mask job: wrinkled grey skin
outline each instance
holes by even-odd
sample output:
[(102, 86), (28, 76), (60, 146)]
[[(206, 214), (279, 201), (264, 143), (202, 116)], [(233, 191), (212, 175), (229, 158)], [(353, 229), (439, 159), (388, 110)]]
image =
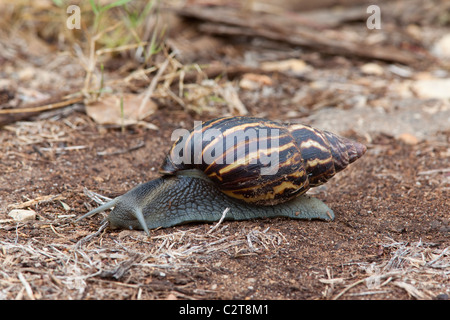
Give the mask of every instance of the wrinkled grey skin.
[(295, 219), (319, 219), (329, 221), (334, 220), (334, 212), (320, 200), (304, 195), (298, 197), (288, 202), (272, 206), (262, 206), (252, 205), (229, 197), (222, 193), (215, 185), (199, 172), (193, 171), (185, 171), (175, 176), (166, 176), (141, 184), (124, 194), (82, 216), (79, 220), (112, 207), (114, 208), (107, 218), (112, 228), (141, 229), (149, 233), (149, 229), (161, 227), (168, 227), (191, 222), (212, 222), (220, 220), (225, 209), (230, 208), (225, 218), (227, 220), (245, 220), (257, 218), (280, 217), (289, 217)]

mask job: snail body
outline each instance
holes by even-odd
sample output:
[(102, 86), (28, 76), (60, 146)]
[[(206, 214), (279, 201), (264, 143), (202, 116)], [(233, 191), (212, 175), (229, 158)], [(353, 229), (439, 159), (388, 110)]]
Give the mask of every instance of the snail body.
[(258, 218), (283, 216), (298, 219), (311, 219), (334, 220), (334, 212), (319, 200), (303, 194), (308, 190), (324, 183), (337, 173), (362, 156), (366, 149), (364, 145), (329, 132), (298, 124), (289, 125), (281, 124), (265, 119), (245, 117), (227, 117), (212, 120), (202, 123), (176, 141), (167, 155), (160, 169), (161, 177), (140, 185), (122, 195), (82, 216), (78, 220), (115, 206), (107, 219), (112, 227), (149, 230), (160, 227), (167, 227), (195, 221), (218, 221), (226, 208), (230, 209), (225, 218), (231, 220), (244, 220)]

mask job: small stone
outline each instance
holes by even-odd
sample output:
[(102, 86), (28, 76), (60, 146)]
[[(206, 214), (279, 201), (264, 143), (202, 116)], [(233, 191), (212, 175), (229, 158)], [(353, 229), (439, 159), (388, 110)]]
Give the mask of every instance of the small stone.
[(257, 280), (254, 278), (249, 278), (248, 277), (247, 282), (252, 284), (256, 283)]
[(168, 296), (164, 299), (167, 300), (178, 300), (176, 295), (172, 292), (168, 294)]
[(239, 84), (239, 85), (242, 89), (251, 90), (255, 90), (259, 89), (263, 86), (270, 86), (272, 85), (272, 81), (269, 76), (250, 73), (246, 73), (248, 74), (244, 74)]
[(14, 219), (16, 221), (22, 221), (20, 222), (34, 220), (36, 219), (36, 212), (32, 210), (16, 209), (14, 209), (10, 211), (8, 215)]
[(432, 53), (438, 57), (443, 58), (450, 58), (450, 34), (447, 34), (437, 41), (434, 45), (431, 51)]
[(371, 75), (382, 75), (384, 74), (384, 70), (380, 65), (373, 63), (367, 63), (362, 66), (361, 65), (361, 70), (364, 74)]
[(397, 139), (401, 141), (406, 144), (411, 145), (415, 145), (419, 143), (419, 139), (415, 136), (409, 133), (404, 133), (400, 135), (399, 135)]
[(266, 71), (271, 72), (275, 71), (282, 72), (290, 72), (297, 75), (302, 74), (311, 70), (312, 68), (308, 65), (302, 60), (296, 59), (286, 59), (288, 60), (276, 61), (269, 61), (261, 63), (261, 68)]
[(432, 99), (450, 99), (450, 79), (424, 79), (422, 80), (418, 80), (413, 83), (412, 88), (419, 98)]

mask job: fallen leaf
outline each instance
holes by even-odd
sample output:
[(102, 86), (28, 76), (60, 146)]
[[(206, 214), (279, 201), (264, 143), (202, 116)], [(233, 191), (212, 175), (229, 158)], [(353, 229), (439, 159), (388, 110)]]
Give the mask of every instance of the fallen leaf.
[[(140, 95), (126, 93), (122, 95), (111, 95), (103, 97), (86, 107), (86, 112), (96, 123), (104, 125), (126, 125), (124, 126), (135, 124), (144, 119), (155, 112), (157, 108), (156, 104), (150, 99), (140, 108), (143, 97)], [(123, 98), (123, 115), (121, 108), (121, 98)]]

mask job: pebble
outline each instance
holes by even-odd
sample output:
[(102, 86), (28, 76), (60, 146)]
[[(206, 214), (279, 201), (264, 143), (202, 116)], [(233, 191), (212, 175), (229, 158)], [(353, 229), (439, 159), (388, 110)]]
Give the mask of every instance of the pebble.
[(369, 75), (383, 75), (384, 73), (384, 69), (379, 65), (375, 63), (366, 63), (360, 68), (363, 73)]
[(312, 67), (307, 64), (302, 60), (296, 59), (286, 59), (288, 60), (276, 61), (269, 61), (261, 63), (261, 68), (266, 71), (273, 72), (273, 71), (284, 72), (290, 72), (298, 75), (312, 70)]
[(432, 48), (431, 52), (438, 57), (443, 58), (450, 58), (450, 34), (447, 34), (437, 41)]
[(176, 295), (172, 292), (168, 294), (168, 296), (164, 299), (167, 300), (178, 300)]
[(34, 220), (36, 219), (36, 212), (32, 210), (17, 209), (13, 209), (7, 214), (11, 217), (16, 221), (22, 221), (20, 222)]
[(450, 79), (423, 79), (414, 82), (412, 86), (413, 91), (416, 93), (419, 98), (432, 99), (432, 98), (439, 99), (450, 99)]
[(415, 145), (419, 143), (419, 139), (415, 136), (409, 133), (403, 133), (399, 135), (397, 139), (401, 141), (406, 144), (411, 145)]

